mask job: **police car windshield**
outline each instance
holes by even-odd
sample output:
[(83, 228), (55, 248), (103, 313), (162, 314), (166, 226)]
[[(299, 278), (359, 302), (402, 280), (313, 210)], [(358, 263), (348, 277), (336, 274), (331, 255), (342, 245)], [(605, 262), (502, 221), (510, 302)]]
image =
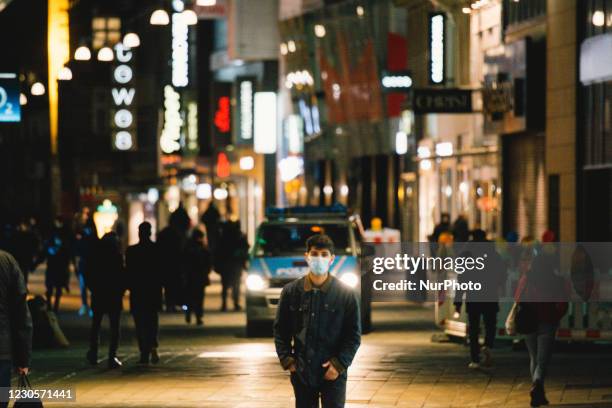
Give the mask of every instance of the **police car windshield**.
[(351, 250), (349, 238), (349, 226), (346, 224), (320, 223), (322, 224), (310, 223), (301, 223), (297, 224), (264, 224), (260, 228), (255, 250), (255, 256), (261, 257), (272, 256), (303, 255), (305, 251), (305, 242), (311, 236), (318, 233), (326, 233), (334, 242), (336, 255), (343, 255), (350, 254)]

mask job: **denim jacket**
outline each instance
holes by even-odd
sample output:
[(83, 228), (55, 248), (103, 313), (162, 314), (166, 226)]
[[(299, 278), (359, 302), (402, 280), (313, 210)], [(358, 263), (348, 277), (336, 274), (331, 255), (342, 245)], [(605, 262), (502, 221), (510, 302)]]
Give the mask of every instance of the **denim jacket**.
[(339, 280), (330, 275), (320, 288), (315, 288), (307, 275), (285, 286), (282, 291), (274, 324), (274, 335), (276, 350), (282, 366), (285, 370), (295, 363), (297, 376), (305, 385), (318, 386), (323, 382), (326, 369), (321, 365), (329, 360), (345, 380), (347, 371), (361, 342), (361, 330), (359, 308), (359, 303), (355, 292), (342, 284)]

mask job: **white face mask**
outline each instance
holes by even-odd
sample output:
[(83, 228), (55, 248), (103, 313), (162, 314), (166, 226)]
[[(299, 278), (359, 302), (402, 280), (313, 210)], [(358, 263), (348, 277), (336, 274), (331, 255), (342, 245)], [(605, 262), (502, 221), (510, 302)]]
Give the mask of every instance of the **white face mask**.
[(330, 265), (330, 257), (326, 257), (316, 256), (318, 257), (308, 256), (308, 263), (310, 270), (313, 274), (318, 276), (322, 276), (328, 273)]

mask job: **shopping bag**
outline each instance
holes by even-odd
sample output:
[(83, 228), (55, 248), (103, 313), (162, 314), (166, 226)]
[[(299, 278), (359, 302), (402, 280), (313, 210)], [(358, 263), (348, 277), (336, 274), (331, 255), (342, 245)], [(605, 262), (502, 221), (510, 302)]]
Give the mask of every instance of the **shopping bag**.
[(512, 307), (509, 313), (505, 322), (505, 329), (507, 334), (511, 336), (513, 336), (517, 334), (516, 329), (516, 322), (517, 302), (515, 302)]
[[(26, 396), (25, 398), (20, 398), (14, 403), (13, 408), (43, 408), (43, 404), (41, 400), (35, 397), (31, 398), (27, 398), (30, 396)], [(25, 374), (21, 374), (19, 378), (18, 384), (19, 390), (32, 390), (32, 388), (28, 376)]]

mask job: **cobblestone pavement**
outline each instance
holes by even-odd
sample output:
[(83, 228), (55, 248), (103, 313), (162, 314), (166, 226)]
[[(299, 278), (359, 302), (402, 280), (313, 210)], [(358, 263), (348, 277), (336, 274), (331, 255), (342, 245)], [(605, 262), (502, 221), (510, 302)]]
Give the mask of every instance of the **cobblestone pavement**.
[[(69, 386), (75, 388), (77, 402), (72, 404), (47, 403), (48, 406), (97, 407), (223, 407), (268, 408), (293, 406), (293, 395), (287, 374), (280, 369), (270, 338), (244, 338), (244, 313), (222, 313), (217, 311), (220, 303), (217, 285), (212, 285), (206, 303), (207, 313), (204, 327), (187, 326), (179, 314), (161, 314), (161, 362), (157, 365), (137, 366), (137, 350), (130, 315), (124, 313), (120, 356), (125, 364), (121, 370), (108, 370), (103, 363), (94, 368), (85, 363), (88, 317), (77, 317), (78, 297), (76, 288), (67, 298), (59, 318), (72, 344), (68, 349), (35, 351), (32, 379), (36, 386)], [(433, 309), (406, 303), (377, 304), (374, 310), (375, 331), (363, 337), (363, 344), (349, 373), (347, 407), (528, 407), (529, 376), (526, 351), (513, 351), (508, 343), (500, 343), (494, 354), (494, 366), (486, 370), (474, 371), (467, 369), (468, 351), (464, 345), (450, 342), (431, 342), (431, 336), (438, 331), (433, 324)], [(546, 392), (552, 406), (575, 407), (612, 407), (612, 352), (609, 347), (561, 346), (553, 358)], [(31, 289), (35, 294), (38, 290), (35, 278)]]

